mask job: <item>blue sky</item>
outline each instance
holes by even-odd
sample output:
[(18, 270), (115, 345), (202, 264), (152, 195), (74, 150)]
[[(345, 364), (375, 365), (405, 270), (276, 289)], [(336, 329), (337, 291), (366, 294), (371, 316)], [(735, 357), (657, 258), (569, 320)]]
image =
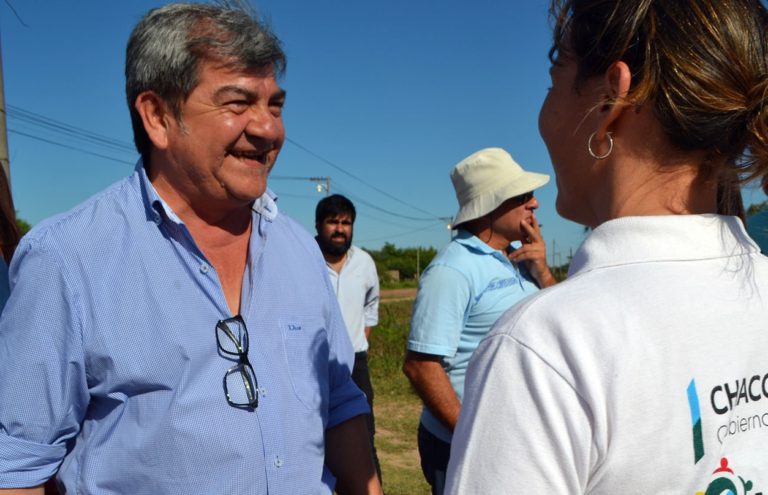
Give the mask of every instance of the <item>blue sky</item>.
[[(505, 147), (526, 169), (552, 174), (547, 151), (537, 131), (538, 112), (549, 85), (547, 52), (550, 40), (546, 1), (504, 2), (496, 0), (389, 0), (385, 3), (354, 0), (261, 0), (252, 2), (280, 36), (288, 56), (288, 69), (282, 84), (289, 94), (284, 115), (288, 139), (270, 179), (270, 187), (279, 195), (279, 207), (312, 231), (314, 206), (323, 195), (309, 177), (331, 177), (331, 190), (349, 196), (358, 207), (355, 243), (376, 249), (388, 241), (400, 246), (441, 246), (449, 240), (446, 217), (453, 216), (458, 208), (448, 175), (454, 164), (476, 150), (491, 146)], [(13, 193), (19, 215), (32, 223), (68, 209), (132, 171), (137, 154), (127, 149), (133, 141), (124, 93), (124, 48), (132, 27), (148, 9), (167, 3), (146, 0), (53, 2), (42, 0), (6, 0), (0, 3), (0, 26)], [(583, 228), (558, 217), (553, 207), (556, 193), (554, 179), (537, 194), (541, 205), (538, 216), (550, 249), (555, 240), (556, 263), (564, 263), (583, 238)], [(108, 137), (123, 146), (102, 148), (32, 123), (27, 112)], [(760, 192), (746, 191), (746, 205), (766, 199)], [(13, 14), (9, 2), (25, 25)]]

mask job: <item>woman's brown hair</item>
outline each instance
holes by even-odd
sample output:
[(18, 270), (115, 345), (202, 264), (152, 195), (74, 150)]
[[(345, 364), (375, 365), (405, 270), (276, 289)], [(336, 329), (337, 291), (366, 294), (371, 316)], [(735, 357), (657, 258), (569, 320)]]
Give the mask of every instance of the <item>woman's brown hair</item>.
[(550, 11), (555, 23), (553, 45), (549, 56), (554, 62), (558, 55), (572, 57), (578, 65), (576, 88), (587, 79), (603, 74), (614, 63), (621, 60), (628, 64), (633, 76), (633, 84), (625, 101), (630, 104), (651, 103), (665, 133), (672, 144), (682, 150), (705, 151), (707, 156), (702, 165), (706, 177), (727, 183), (732, 179), (747, 181), (768, 177), (768, 13), (759, 0), (553, 0)]

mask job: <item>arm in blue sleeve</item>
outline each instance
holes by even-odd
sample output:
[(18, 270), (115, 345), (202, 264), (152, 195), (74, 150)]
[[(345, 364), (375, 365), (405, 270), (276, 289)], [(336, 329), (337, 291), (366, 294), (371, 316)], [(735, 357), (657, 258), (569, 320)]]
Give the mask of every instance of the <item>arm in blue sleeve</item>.
[(425, 354), (444, 356), (453, 356), (458, 348), (460, 337), (471, 302), (472, 292), (468, 279), (456, 269), (445, 265), (433, 265), (422, 276), (414, 307), (407, 346), (409, 350)]
[(355, 416), (370, 412), (365, 396), (351, 379), (351, 375), (354, 362), (354, 351), (334, 292), (329, 278), (326, 274), (324, 261), (318, 256), (319, 262), (318, 266), (322, 271), (322, 277), (323, 285), (318, 287), (323, 290), (317, 295), (326, 299), (328, 308), (327, 321), (327, 330), (329, 349), (329, 386), (330, 390), (328, 422), (325, 429), (329, 429)]
[(0, 320), (0, 361), (3, 371), (0, 375), (0, 487), (22, 487), (39, 485), (54, 475), (67, 451), (67, 442), (78, 434), (89, 400), (82, 341), (81, 320), (77, 297), (73, 292), (72, 282), (60, 263), (57, 250), (35, 239), (24, 239), (16, 252), (11, 268), (11, 294)]

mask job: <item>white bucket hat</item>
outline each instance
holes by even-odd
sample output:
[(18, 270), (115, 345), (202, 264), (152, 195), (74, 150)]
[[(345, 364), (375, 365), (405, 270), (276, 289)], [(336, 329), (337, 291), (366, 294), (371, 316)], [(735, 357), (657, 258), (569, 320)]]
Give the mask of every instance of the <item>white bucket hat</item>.
[(551, 179), (548, 175), (524, 171), (513, 159), (508, 152), (500, 148), (487, 148), (474, 153), (457, 164), (452, 170), (450, 175), (460, 208), (452, 223), (452, 228), (456, 228), (459, 224), (484, 216), (494, 210), (506, 200), (516, 196), (530, 192), (546, 184)]

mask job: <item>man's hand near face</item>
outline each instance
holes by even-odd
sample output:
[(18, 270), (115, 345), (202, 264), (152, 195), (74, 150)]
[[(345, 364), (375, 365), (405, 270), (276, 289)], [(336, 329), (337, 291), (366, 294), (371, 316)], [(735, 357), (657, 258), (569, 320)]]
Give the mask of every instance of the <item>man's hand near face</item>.
[(514, 263), (525, 263), (526, 267), (541, 288), (549, 287), (557, 283), (557, 282), (547, 264), (546, 259), (546, 243), (543, 238), (538, 222), (534, 214), (532, 214), (529, 221), (525, 220), (521, 221), (521, 229), (526, 235), (522, 242), (522, 246), (508, 254), (508, 258)]

